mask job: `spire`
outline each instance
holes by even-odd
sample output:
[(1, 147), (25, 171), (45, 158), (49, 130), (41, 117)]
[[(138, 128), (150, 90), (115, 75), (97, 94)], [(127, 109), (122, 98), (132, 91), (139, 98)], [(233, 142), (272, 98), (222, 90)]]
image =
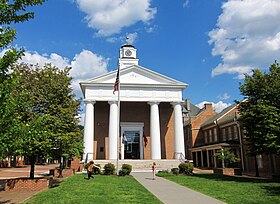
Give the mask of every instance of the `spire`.
[(126, 45), (129, 45), (129, 37), (127, 35), (126, 40)]

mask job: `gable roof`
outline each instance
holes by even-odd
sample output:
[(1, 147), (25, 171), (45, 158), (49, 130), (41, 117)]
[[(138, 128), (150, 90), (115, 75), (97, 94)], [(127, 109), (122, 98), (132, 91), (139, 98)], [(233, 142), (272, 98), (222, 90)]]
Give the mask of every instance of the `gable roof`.
[[(120, 83), (122, 88), (133, 87), (142, 87), (171, 88), (184, 89), (189, 85), (158, 73), (151, 70), (138, 65), (133, 65), (125, 68), (120, 69)], [(115, 70), (99, 76), (98, 76), (79, 83), (84, 95), (85, 87), (90, 86), (106, 87), (111, 86), (115, 83), (116, 78), (117, 70)]]
[(221, 112), (215, 115), (206, 121), (202, 124), (201, 123), (201, 127), (210, 125), (215, 124), (215, 122), (222, 118), (225, 115), (229, 112), (236, 107), (236, 104), (231, 104), (233, 105), (229, 106), (221, 111)]

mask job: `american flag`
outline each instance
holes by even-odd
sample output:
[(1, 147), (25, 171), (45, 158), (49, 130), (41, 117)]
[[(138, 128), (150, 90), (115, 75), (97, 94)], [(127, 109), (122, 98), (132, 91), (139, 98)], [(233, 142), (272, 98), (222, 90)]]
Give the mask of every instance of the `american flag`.
[(114, 92), (119, 90), (119, 68), (118, 70), (115, 83), (114, 85), (114, 89), (113, 94), (114, 94), (116, 93)]

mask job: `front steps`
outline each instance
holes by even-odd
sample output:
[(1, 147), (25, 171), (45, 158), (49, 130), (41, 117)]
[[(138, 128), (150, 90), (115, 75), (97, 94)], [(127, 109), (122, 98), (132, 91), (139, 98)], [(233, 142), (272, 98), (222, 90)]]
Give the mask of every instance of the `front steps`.
[[(173, 168), (178, 168), (178, 166), (181, 162), (178, 160), (172, 159), (174, 160), (130, 160), (124, 159), (126, 160), (119, 160), (118, 165), (120, 170), (123, 163), (124, 164), (128, 164), (132, 165), (132, 172), (143, 172), (152, 171), (152, 166), (154, 161), (156, 164), (156, 170), (169, 170), (169, 171)], [(117, 161), (115, 160), (94, 160), (95, 165), (96, 164), (100, 164), (101, 166), (101, 168), (103, 168), (105, 164), (112, 163), (117, 167)]]

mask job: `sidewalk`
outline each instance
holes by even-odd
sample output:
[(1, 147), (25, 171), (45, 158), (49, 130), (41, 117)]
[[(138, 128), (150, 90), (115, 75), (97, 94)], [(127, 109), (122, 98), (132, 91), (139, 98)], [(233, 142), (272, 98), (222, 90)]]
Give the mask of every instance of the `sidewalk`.
[[(0, 204), (17, 204), (27, 199), (41, 191), (1, 191), (1, 188), (0, 190)], [(25, 167), (15, 168), (0, 168), (0, 179), (14, 178), (23, 177), (29, 177), (30, 167), (31, 166), (23, 166)], [(35, 177), (38, 177), (48, 173), (49, 169), (53, 169), (58, 165), (56, 164), (54, 165), (45, 165), (47, 166), (36, 165), (35, 170)]]
[(152, 193), (160, 200), (165, 204), (184, 204), (188, 203), (195, 204), (222, 204), (223, 202), (205, 195), (170, 181), (160, 177), (156, 177), (155, 181), (152, 178), (152, 172), (132, 172), (131, 175), (149, 191)]

